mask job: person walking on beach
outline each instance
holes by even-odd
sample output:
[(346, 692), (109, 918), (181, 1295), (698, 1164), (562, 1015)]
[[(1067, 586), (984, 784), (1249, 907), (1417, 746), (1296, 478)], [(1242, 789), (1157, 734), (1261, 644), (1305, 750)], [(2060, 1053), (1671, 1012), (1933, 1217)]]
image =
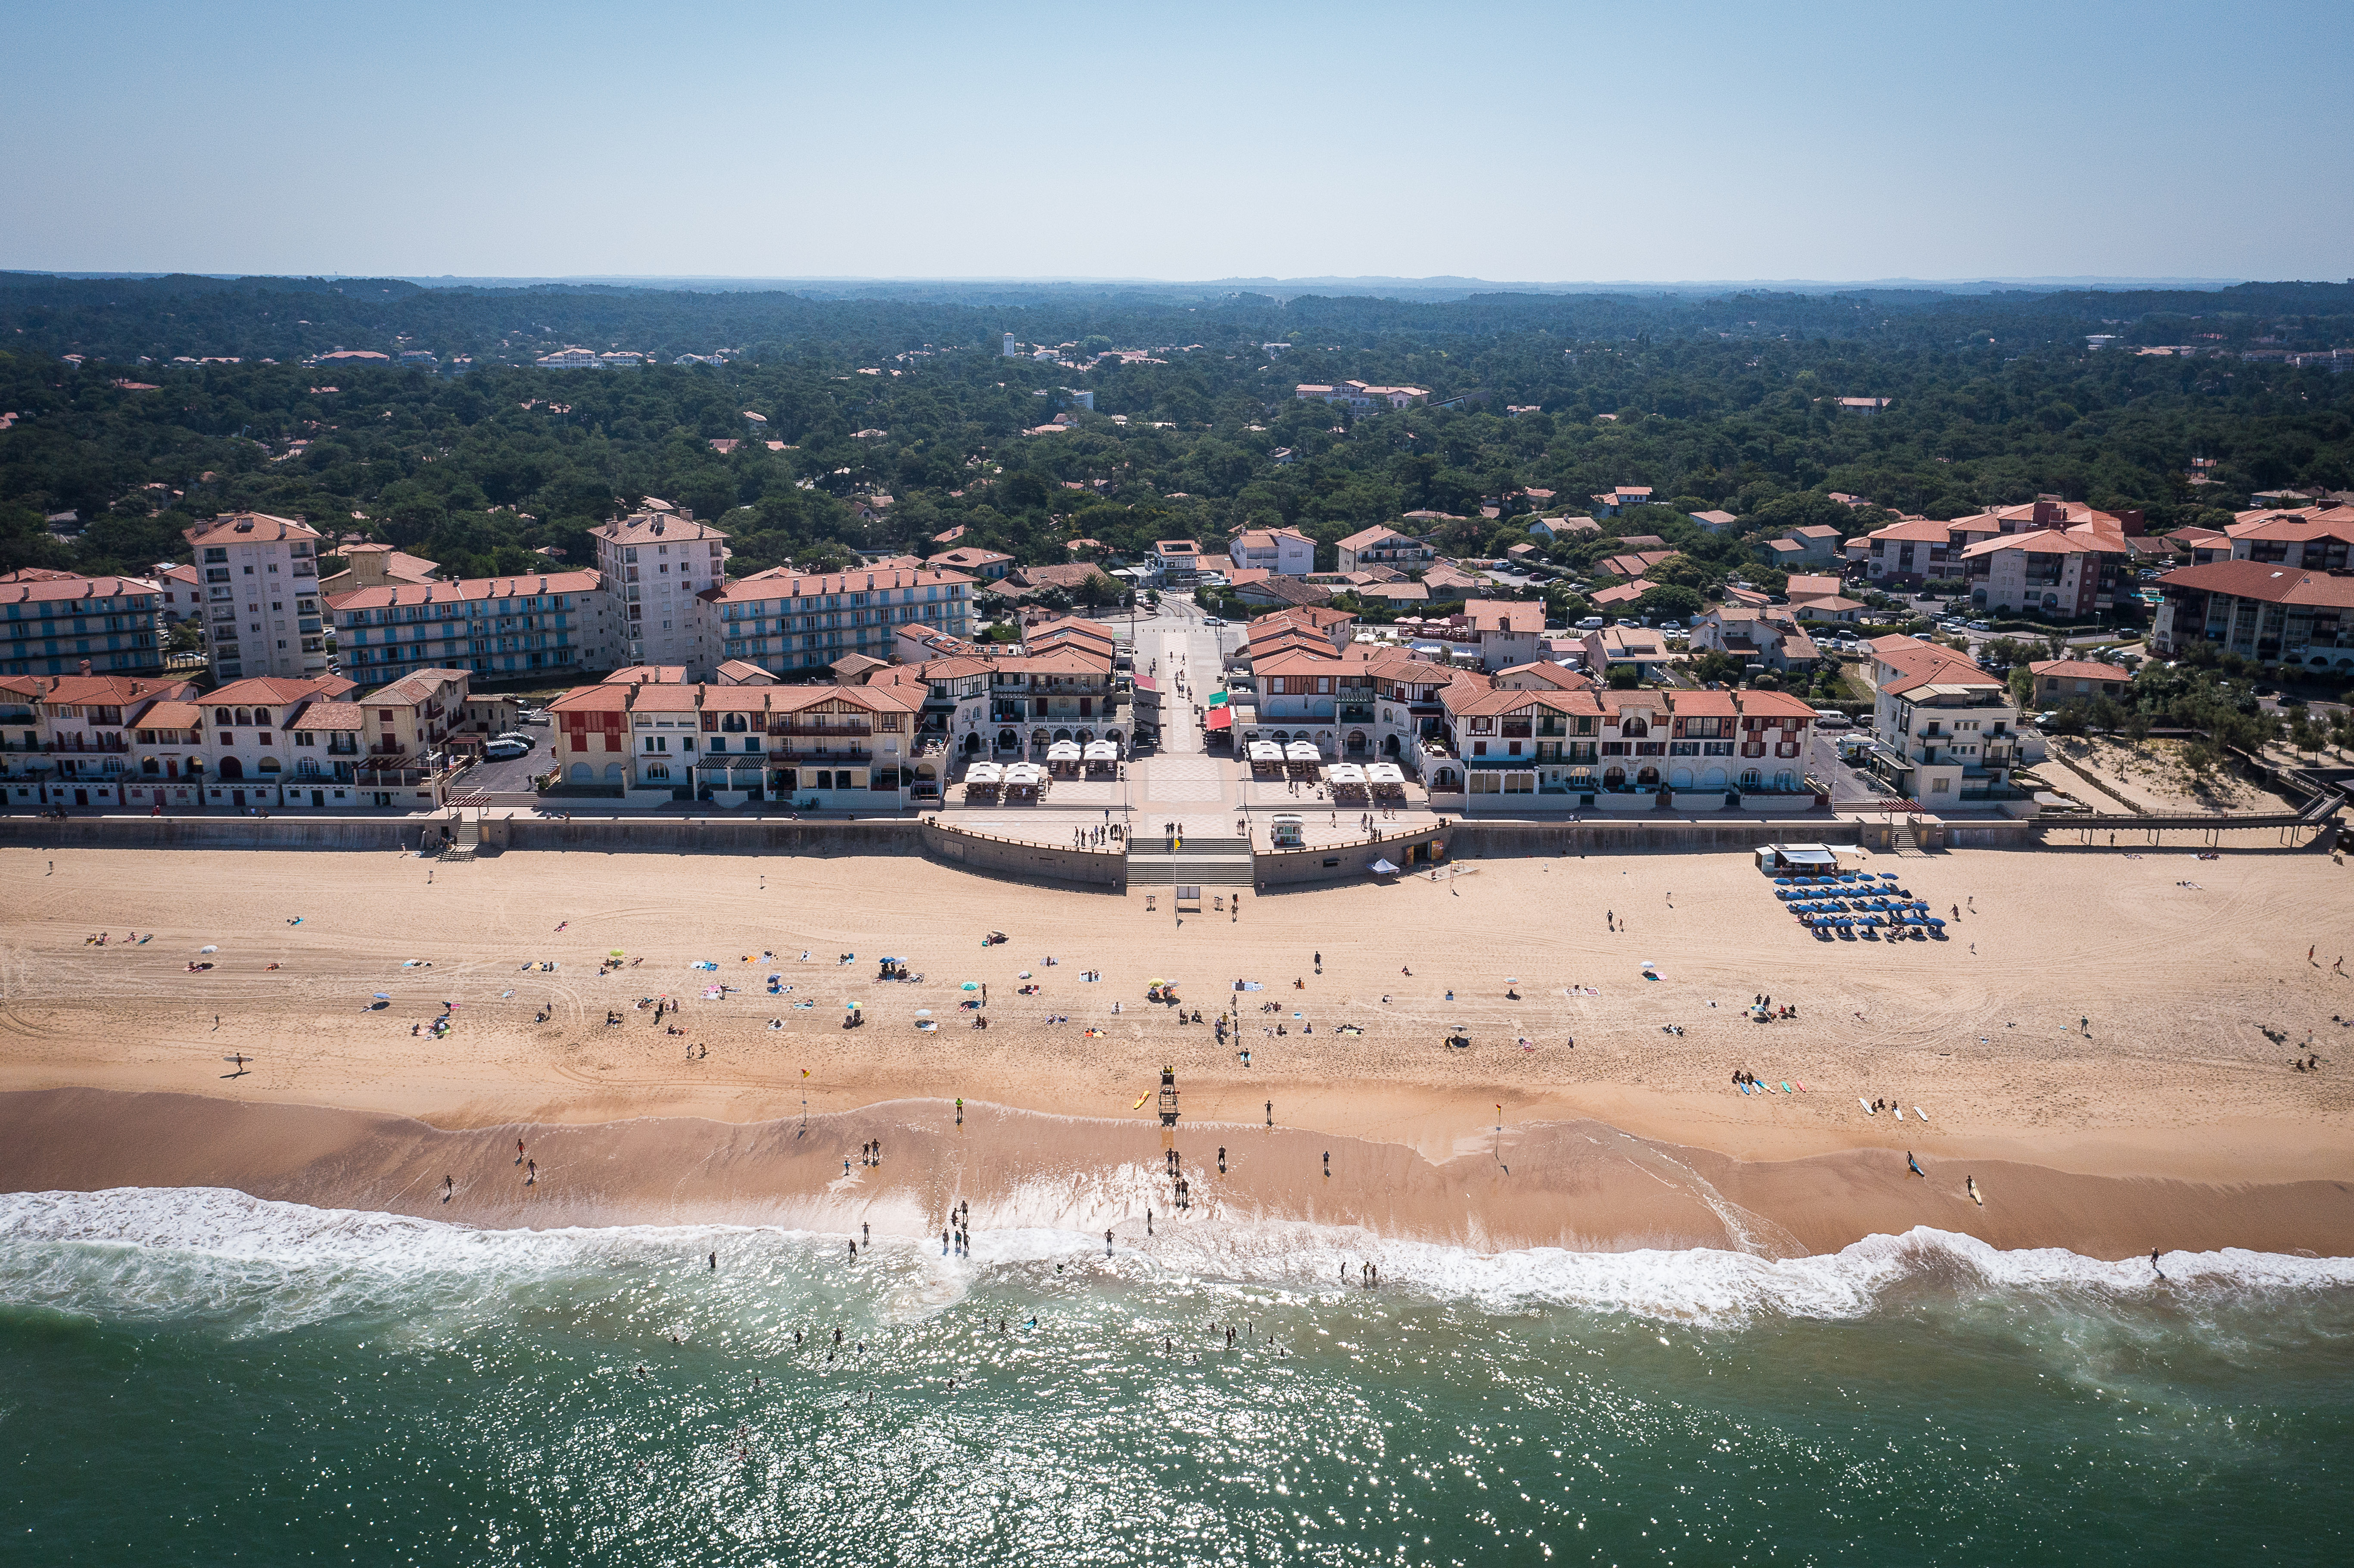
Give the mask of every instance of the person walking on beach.
[(2153, 1273), (2161, 1279), (2165, 1277), (2159, 1266), (2160, 1251), (2153, 1248), (2150, 1257)]
[(517, 1158), (515, 1163), (520, 1164), (525, 1163), (525, 1141), (519, 1138), (517, 1143)]
[(526, 1179), (526, 1185), (535, 1185), (536, 1176), (535, 1160), (526, 1162), (527, 1174)]

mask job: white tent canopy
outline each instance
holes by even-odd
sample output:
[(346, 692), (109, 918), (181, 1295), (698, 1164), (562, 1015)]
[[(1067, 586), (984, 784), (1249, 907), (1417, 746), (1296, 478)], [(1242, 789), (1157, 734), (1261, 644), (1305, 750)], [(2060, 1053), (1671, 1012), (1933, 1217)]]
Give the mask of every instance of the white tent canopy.
[(1085, 759), (1088, 761), (1115, 761), (1118, 758), (1118, 747), (1108, 739), (1089, 742), (1085, 748)]
[(1403, 785), (1405, 780), (1402, 769), (1398, 765), (1388, 763), (1373, 763), (1365, 768), (1365, 777), (1368, 782), (1376, 785)]
[(1025, 762), (1009, 765), (1004, 768), (1003, 781), (1010, 785), (1036, 785), (1044, 781), (1044, 771), (1038, 765)]
[(1366, 770), (1360, 766), (1349, 764), (1340, 764), (1327, 769), (1326, 777), (1329, 783), (1338, 786), (1363, 785), (1367, 779)]
[(1280, 762), (1283, 758), (1283, 749), (1273, 742), (1264, 741), (1249, 742), (1248, 750), (1249, 760), (1253, 762)]
[(1367, 869), (1373, 874), (1382, 875), (1394, 875), (1398, 874), (1401, 868), (1384, 858), (1377, 860)]
[(969, 784), (992, 784), (1002, 782), (1003, 771), (998, 764), (991, 762), (976, 762), (968, 768), (965, 780)]
[(1320, 752), (1313, 741), (1295, 740), (1288, 743), (1284, 748), (1284, 757), (1288, 762), (1317, 763), (1320, 758)]
[(1048, 752), (1049, 762), (1077, 760), (1081, 758), (1081, 749), (1077, 743), (1070, 741), (1062, 741), (1051, 744)]

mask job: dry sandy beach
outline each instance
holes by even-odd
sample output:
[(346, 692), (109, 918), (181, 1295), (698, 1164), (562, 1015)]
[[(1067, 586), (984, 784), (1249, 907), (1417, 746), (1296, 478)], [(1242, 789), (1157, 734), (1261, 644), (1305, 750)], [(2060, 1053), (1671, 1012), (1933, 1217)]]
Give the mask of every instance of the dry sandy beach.
[[(2332, 968), (2354, 945), (2354, 874), (2320, 855), (1976, 852), (1872, 858), (1951, 921), (1944, 943), (1820, 943), (1795, 926), (1744, 855), (1617, 855), (1469, 863), (1452, 878), (1245, 897), (1240, 911), (1173, 916), (1165, 899), (1023, 887), (912, 860), (526, 853), (446, 865), (386, 854), (0, 851), (0, 1188), (227, 1184), (270, 1197), (512, 1225), (732, 1219), (929, 1234), (960, 1196), (977, 1222), (1142, 1232), (1147, 1206), (1170, 1218), (1164, 1150), (1176, 1148), (1202, 1219), (1309, 1219), (1478, 1245), (1735, 1245), (1787, 1255), (1920, 1224), (2113, 1256), (2166, 1245), (2354, 1252), (2353, 981)], [(1147, 1097), (1164, 1064), (1176, 1069), (1183, 1118), (1164, 1136)], [(989, 1030), (969, 1027), (964, 981), (987, 984)], [(1164, 977), (1202, 1025), (1142, 999)], [(1744, 1009), (1763, 992), (1799, 1016), (1760, 1025)], [(1221, 1050), (1208, 1021), (1239, 1002), (1242, 1031)], [(922, 984), (875, 980), (882, 956), (905, 957)], [(680, 1004), (661, 1024), (637, 1001), (660, 995)], [(1772, 1094), (1735, 1091), (1736, 1068), (1772, 1083)], [(455, 1003), (448, 1034), (413, 1033)], [(541, 1180), (512, 1164), (520, 1136)], [(1859, 1100), (1903, 1104), (1902, 1123)], [(879, 1136), (884, 1165), (854, 1162)]]

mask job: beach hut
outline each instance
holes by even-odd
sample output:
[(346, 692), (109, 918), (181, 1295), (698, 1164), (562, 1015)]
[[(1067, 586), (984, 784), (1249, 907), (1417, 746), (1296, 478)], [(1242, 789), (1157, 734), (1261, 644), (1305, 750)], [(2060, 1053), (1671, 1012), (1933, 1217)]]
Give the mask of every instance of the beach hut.
[(1755, 852), (1756, 869), (1767, 874), (1794, 873), (1803, 875), (1836, 875), (1840, 870), (1837, 854), (1829, 845), (1819, 844), (1759, 845)]

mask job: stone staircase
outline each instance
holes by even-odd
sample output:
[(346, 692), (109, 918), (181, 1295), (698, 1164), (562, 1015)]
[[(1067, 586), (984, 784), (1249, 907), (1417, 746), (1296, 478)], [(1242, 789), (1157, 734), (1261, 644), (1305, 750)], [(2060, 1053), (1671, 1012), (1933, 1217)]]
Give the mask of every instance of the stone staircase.
[(454, 826), (452, 833), (445, 842), (438, 858), (444, 862), (471, 862), (477, 858), (481, 839), (479, 819), (462, 818)]
[(1127, 881), (1130, 887), (1155, 887), (1181, 885), (1222, 886), (1250, 886), (1255, 880), (1250, 841), (1243, 838), (1205, 838), (1187, 836), (1181, 849), (1172, 852), (1165, 847), (1166, 841), (1159, 838), (1131, 840), (1127, 858)]

